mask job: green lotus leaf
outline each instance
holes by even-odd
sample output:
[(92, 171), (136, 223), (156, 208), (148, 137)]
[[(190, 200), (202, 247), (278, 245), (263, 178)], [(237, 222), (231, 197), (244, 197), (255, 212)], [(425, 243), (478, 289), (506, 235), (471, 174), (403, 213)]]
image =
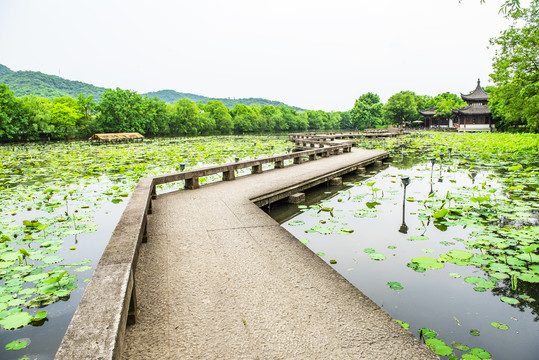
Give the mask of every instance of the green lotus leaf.
[(517, 299), (503, 296), (503, 297), (500, 298), (501, 301), (509, 304), (513, 304), (515, 305), (520, 303)]
[(450, 272), (449, 275), (450, 276), (454, 278), (459, 278), (462, 276), (459, 274), (454, 272)]
[(25, 340), (15, 340), (5, 345), (5, 350), (20, 350), (25, 348), (28, 346), (28, 342)]
[(394, 319), (395, 321), (401, 325), (404, 329), (409, 330), (410, 326), (409, 324), (400, 320), (396, 319)]
[(478, 287), (488, 289), (492, 289), (496, 287), (495, 283), (489, 280), (484, 279), (484, 278), (473, 276), (469, 277), (467, 277), (463, 280), (466, 282), (477, 286)]
[(491, 322), (491, 326), (492, 326), (498, 329), (503, 330), (508, 330), (509, 328), (509, 326), (508, 325), (497, 322)]
[(449, 256), (456, 259), (465, 260), (472, 258), (475, 255), (471, 253), (466, 251), (460, 250), (451, 250), (446, 254)]
[(416, 263), (417, 264), (421, 267), (425, 269), (439, 269), (444, 267), (444, 264), (439, 262), (437, 259), (428, 257), (416, 257), (411, 260), (412, 263)]
[(470, 353), (477, 356), (481, 359), (491, 359), (492, 357), (492, 355), (488, 352), (485, 350), (481, 348), (472, 348), (471, 350), (470, 348)]
[(387, 259), (386, 258), (386, 256), (380, 253), (375, 252), (373, 253), (369, 253), (369, 255), (371, 258), (371, 259), (379, 261)]
[(426, 328), (421, 328), (417, 330), (419, 331), (418, 332), (420, 336), (420, 337), (429, 338), (433, 338), (437, 336), (438, 334), (434, 331), (430, 329)]
[(60, 262), (64, 260), (61, 256), (53, 255), (55, 256), (49, 256), (42, 259), (41, 261), (47, 264), (51, 264)]
[(33, 317), (29, 313), (20, 311), (22, 312), (15, 313), (4, 318), (0, 320), (0, 325), (2, 325), (5, 329), (10, 330), (16, 329), (27, 325), (31, 322)]
[(539, 275), (531, 273), (519, 273), (517, 276), (520, 280), (532, 283), (539, 283)]
[(467, 345), (462, 343), (455, 342), (452, 342), (452, 347), (458, 350), (465, 351), (471, 350), (469, 349), (471, 348)]
[(429, 237), (422, 235), (418, 235), (416, 236), (412, 236), (407, 239), (409, 241), (427, 240), (429, 239)]
[(471, 329), (469, 332), (470, 335), (475, 336), (480, 336), (480, 331), (477, 329)]
[[(90, 266), (82, 266), (80, 267), (72, 270), (75, 272), (82, 272), (92, 269), (92, 267)], [(308, 244), (308, 239), (307, 242)], [(306, 244), (305, 242), (304, 244)]]
[(462, 355), (462, 360), (481, 360), (478, 356), (474, 354), (467, 353)]
[(288, 225), (293, 226), (298, 226), (306, 224), (304, 220), (298, 220), (300, 219), (296, 220), (295, 220), (288, 222)]
[(403, 286), (398, 282), (387, 282), (387, 284), (391, 289), (396, 290), (403, 290)]

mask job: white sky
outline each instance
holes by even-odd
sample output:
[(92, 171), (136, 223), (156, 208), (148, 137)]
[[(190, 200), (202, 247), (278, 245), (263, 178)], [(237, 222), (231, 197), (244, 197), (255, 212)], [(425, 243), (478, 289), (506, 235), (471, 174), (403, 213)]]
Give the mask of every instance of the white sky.
[(223, 98), (262, 97), (309, 109), (349, 110), (360, 95), (370, 91), (379, 94), (383, 102), (402, 89), (434, 96), (441, 92), (466, 93), (474, 89), (479, 77), (483, 86), (488, 85), (494, 49), (487, 49), (489, 39), (509, 26), (509, 21), (498, 13), (502, 0), (489, 0), (481, 5), (479, 0), (396, 0), (191, 0), (120, 0), (0, 0), (0, 63), (14, 70), (32, 70), (90, 83), (101, 87), (131, 89), (140, 93), (165, 89)]

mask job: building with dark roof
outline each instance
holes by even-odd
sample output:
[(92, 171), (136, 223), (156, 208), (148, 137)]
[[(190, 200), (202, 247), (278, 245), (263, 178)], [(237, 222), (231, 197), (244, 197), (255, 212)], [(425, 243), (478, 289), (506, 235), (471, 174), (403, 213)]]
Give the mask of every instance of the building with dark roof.
[(468, 106), (458, 109), (454, 109), (453, 112), (457, 118), (457, 125), (458, 131), (496, 131), (495, 122), (492, 117), (488, 104), (489, 95), (480, 85), (480, 81), (478, 78), (477, 87), (472, 92), (466, 95), (461, 94), (461, 98), (469, 104)]
[(427, 128), (455, 128), (459, 131), (496, 131), (495, 122), (492, 117), (488, 104), (489, 95), (480, 85), (479, 78), (476, 87), (470, 94), (461, 94), (461, 99), (468, 103), (468, 106), (458, 109), (452, 111), (454, 118), (444, 118), (436, 115), (436, 106), (429, 109), (418, 112), (424, 116), (424, 126)]

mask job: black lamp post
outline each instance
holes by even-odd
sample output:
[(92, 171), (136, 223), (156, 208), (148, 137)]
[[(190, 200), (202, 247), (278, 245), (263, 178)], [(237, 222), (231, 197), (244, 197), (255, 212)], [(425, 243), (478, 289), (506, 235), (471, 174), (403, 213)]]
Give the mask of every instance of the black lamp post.
[(406, 189), (410, 182), (410, 180), (408, 176), (404, 176), (400, 178), (404, 187), (403, 203), (402, 222), (402, 223), (398, 231), (402, 233), (406, 234), (408, 230), (408, 227), (405, 222), (405, 215), (406, 195)]
[(235, 157), (235, 162), (239, 162), (240, 158), (239, 160), (239, 157)]
[(449, 154), (449, 159), (451, 159), (452, 149), (452, 147), (450, 147), (448, 148)]
[(180, 171), (184, 171), (186, 166), (186, 164), (184, 163), (180, 163)]
[(431, 166), (431, 182), (432, 180), (433, 174), (433, 170), (436, 160), (436, 158), (430, 158)]

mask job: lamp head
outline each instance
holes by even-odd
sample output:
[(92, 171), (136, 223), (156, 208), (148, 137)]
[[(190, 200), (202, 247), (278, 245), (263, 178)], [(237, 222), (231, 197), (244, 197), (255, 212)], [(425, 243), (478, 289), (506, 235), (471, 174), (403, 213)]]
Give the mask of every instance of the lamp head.
[(409, 176), (404, 176), (402, 177), (401, 176), (402, 185), (403, 183), (404, 187), (406, 187), (410, 184), (410, 180)]

